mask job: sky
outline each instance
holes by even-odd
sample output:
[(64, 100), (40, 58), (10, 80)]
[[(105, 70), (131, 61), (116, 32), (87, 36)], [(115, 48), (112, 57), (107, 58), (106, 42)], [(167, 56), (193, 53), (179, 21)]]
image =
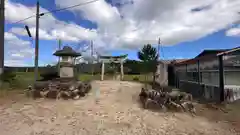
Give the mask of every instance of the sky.
[[(82, 52), (83, 58), (78, 62), (83, 62), (89, 60), (91, 55), (90, 49), (87, 49), (91, 41), (93, 42), (94, 56), (101, 55), (117, 55), (128, 54), (129, 59), (137, 59), (137, 51), (141, 49), (145, 44), (151, 44), (156, 48), (159, 37), (161, 40), (160, 59), (172, 59), (193, 58), (205, 49), (223, 49), (232, 48), (240, 46), (240, 0), (152, 0), (39, 0), (40, 4), (40, 13), (43, 13), (83, 3), (90, 3), (83, 5), (56, 12), (47, 13), (40, 17), (39, 42), (39, 66), (57, 63), (57, 57), (53, 56), (58, 47), (58, 39), (61, 39), (62, 46), (66, 45), (71, 46), (74, 50)], [(36, 19), (35, 17), (19, 22), (17, 21), (36, 15), (36, 0), (5, 0), (5, 66), (34, 66), (35, 26)], [(32, 38), (28, 37), (27, 33), (25, 29), (25, 25), (29, 26)]]

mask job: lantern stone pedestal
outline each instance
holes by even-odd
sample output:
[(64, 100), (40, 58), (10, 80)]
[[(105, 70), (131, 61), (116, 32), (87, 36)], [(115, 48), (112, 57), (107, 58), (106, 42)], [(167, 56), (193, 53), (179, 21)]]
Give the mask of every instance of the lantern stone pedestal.
[(86, 82), (84, 83), (75, 78), (74, 74), (75, 58), (79, 56), (81, 56), (81, 54), (74, 51), (73, 51), (71, 47), (66, 46), (61, 50), (59, 50), (54, 53), (54, 55), (59, 57), (61, 58), (59, 72), (60, 78), (55, 78), (50, 80), (42, 81), (37, 81), (32, 88), (31, 85), (28, 90), (31, 91), (32, 95), (34, 98), (39, 97), (55, 98), (57, 99), (62, 98), (67, 99), (71, 98), (72, 99), (78, 99), (83, 96), (90, 91), (91, 87), (91, 86), (90, 82)]
[(74, 51), (71, 47), (66, 46), (61, 50), (59, 50), (54, 53), (54, 55), (60, 57), (60, 68), (59, 72), (60, 78), (74, 78), (74, 73), (75, 59), (76, 57), (81, 56), (81, 54)]

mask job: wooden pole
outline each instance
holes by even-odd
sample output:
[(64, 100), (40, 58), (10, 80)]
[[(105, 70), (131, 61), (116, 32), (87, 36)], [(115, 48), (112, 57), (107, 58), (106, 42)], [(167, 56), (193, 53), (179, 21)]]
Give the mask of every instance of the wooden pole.
[(104, 78), (104, 73), (105, 68), (104, 64), (105, 66), (104, 61), (102, 61), (102, 68), (101, 79), (103, 82)]
[(38, 58), (39, 52), (39, 16), (40, 18), (39, 13), (39, 1), (37, 1), (36, 17), (36, 33), (35, 48), (35, 68), (34, 73), (35, 77), (35, 81), (37, 81), (38, 77), (38, 60), (39, 56)]
[(92, 68), (91, 66), (92, 70), (92, 77), (94, 74), (94, 66), (93, 53), (93, 43), (91, 39), (91, 47), (90, 45), (91, 49), (91, 60)]
[(121, 78), (122, 82), (124, 78), (124, 71), (123, 66), (123, 62), (121, 60)]
[(158, 60), (160, 60), (160, 47), (161, 41), (159, 37), (158, 44), (158, 51), (157, 56), (158, 54)]
[(224, 102), (224, 70), (223, 59), (223, 55), (221, 55), (218, 57), (219, 61), (219, 82), (220, 96), (220, 101), (223, 102)]
[[(5, 8), (4, 9), (5, 2), (4, 4), (5, 0), (0, 0), (0, 28), (1, 26), (0, 33), (1, 37), (0, 35), (0, 42), (1, 40), (0, 45), (0, 75), (3, 74), (4, 70), (4, 28), (5, 18), (4, 14)], [(1, 79), (0, 81), (0, 87), (1, 85)]]
[[(58, 73), (60, 77), (60, 57), (58, 57)], [(61, 39), (59, 39), (58, 42), (58, 50), (61, 50)], [(75, 60), (73, 61), (75, 62)], [(75, 64), (76, 63), (74, 63), (74, 64)]]
[(201, 79), (200, 68), (200, 61), (198, 59), (197, 64), (198, 68), (197, 66), (198, 71), (197, 69), (198, 73), (198, 83), (200, 84), (201, 83)]

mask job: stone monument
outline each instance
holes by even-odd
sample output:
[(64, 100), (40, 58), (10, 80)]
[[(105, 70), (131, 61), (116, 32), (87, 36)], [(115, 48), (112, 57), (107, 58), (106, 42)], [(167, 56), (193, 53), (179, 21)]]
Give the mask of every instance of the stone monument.
[(74, 78), (74, 72), (75, 58), (79, 56), (81, 56), (81, 54), (74, 51), (71, 47), (67, 46), (64, 46), (62, 50), (59, 50), (54, 53), (54, 55), (60, 57), (60, 68), (59, 72), (60, 78)]

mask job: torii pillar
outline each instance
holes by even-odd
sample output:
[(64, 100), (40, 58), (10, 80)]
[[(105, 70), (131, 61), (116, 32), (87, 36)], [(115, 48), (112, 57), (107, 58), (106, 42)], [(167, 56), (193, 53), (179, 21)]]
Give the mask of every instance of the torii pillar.
[(121, 80), (125, 79), (124, 78), (124, 72), (123, 65), (123, 61), (120, 62), (121, 66)]
[(105, 64), (103, 60), (102, 62), (102, 66), (101, 69), (102, 67), (101, 77), (101, 81), (105, 80), (104, 79)]
[(115, 62), (113, 63), (120, 63), (121, 67), (120, 66), (121, 70), (121, 80), (125, 79), (124, 78), (124, 71), (123, 64), (126, 59), (128, 55), (123, 55), (121, 56), (100, 56), (100, 59), (102, 63), (102, 67), (101, 78), (102, 82), (104, 79), (105, 65), (105, 63)]

